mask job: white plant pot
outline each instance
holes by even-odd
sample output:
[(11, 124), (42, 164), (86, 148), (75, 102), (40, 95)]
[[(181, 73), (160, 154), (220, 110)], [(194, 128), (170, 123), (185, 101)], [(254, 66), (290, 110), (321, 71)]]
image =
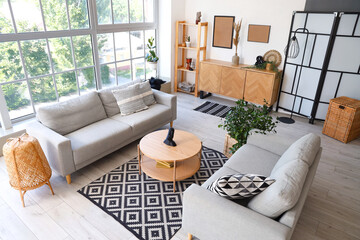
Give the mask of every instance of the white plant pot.
[(186, 47), (191, 47), (191, 42), (184, 42), (186, 43)]
[(155, 70), (157, 69), (157, 62), (148, 62), (149, 66), (150, 69)]

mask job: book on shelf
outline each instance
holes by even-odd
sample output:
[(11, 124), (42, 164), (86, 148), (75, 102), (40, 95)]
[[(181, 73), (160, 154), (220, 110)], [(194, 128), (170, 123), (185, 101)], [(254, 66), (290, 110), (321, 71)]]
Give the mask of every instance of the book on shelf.
[(174, 163), (173, 162), (159, 161), (155, 161), (157, 162), (156, 167), (163, 168), (172, 168), (174, 167)]

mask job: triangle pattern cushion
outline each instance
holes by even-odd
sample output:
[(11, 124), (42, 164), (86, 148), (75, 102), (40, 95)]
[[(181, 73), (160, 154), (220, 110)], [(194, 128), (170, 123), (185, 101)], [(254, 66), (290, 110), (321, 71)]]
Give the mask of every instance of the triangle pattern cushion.
[(277, 171), (276, 171), (268, 177), (277, 180), (261, 193), (253, 198), (251, 200), (248, 204), (249, 208), (259, 213), (268, 217), (275, 218), (279, 216), (286, 211), (292, 208), (297, 202), (300, 196), (307, 174), (309, 169), (307, 164), (302, 161), (291, 161), (281, 166)]
[(242, 199), (252, 197), (258, 194), (263, 191), (275, 181), (264, 176), (252, 174), (243, 174), (237, 173), (235, 174), (231, 174), (222, 176), (217, 179), (210, 185), (208, 187), (209, 190), (223, 197), (230, 199)]
[(294, 160), (297, 160), (305, 162), (308, 166), (309, 167), (311, 166), (314, 160), (316, 155), (320, 148), (320, 141), (321, 143), (320, 137), (312, 133), (309, 133), (296, 141), (285, 151), (273, 168), (273, 169), (271, 173), (273, 173), (282, 166), (287, 163)]

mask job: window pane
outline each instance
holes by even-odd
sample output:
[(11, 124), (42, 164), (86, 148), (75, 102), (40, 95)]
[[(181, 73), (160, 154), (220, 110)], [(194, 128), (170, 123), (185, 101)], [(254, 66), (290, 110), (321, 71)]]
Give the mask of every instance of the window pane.
[(146, 49), (148, 49), (147, 45), (148, 41), (148, 38), (149, 40), (152, 36), (155, 40), (154, 45), (156, 46), (155, 31), (156, 30), (145, 30), (145, 45)]
[(13, 119), (27, 115), (32, 114), (33, 112), (33, 108), (32, 108), (29, 94), (27, 86), (27, 84), (25, 81), (23, 82), (7, 84), (1, 86), (4, 93), (5, 101), (6, 99), (7, 106), (10, 116), (11, 119)]
[(82, 36), (77, 36), (73, 37), (74, 52), (76, 63), (78, 68), (83, 67), (92, 66), (93, 64), (93, 58), (91, 40), (90, 35), (86, 35)]
[(117, 69), (117, 73), (118, 85), (120, 85), (123, 83), (130, 82), (131, 80), (131, 65), (130, 61), (123, 61), (125, 62), (120, 62), (116, 63)]
[(43, 21), (40, 8), (39, 1), (37, 0), (11, 0), (11, 4), (18, 32), (31, 32), (44, 31), (43, 25)]
[(33, 77), (48, 74), (50, 71), (50, 66), (47, 51), (46, 41), (43, 39), (41, 40), (22, 41), (21, 44), (22, 52), (24, 57), (26, 70), (29, 76)]
[(30, 80), (30, 87), (33, 101), (36, 108), (36, 110), (40, 107), (57, 101), (57, 97), (55, 91), (53, 80), (51, 76), (47, 77)]
[(74, 95), (77, 95), (77, 88), (75, 72), (73, 71), (64, 73), (56, 75), (55, 74), (56, 83), (58, 94), (60, 99), (58, 100), (62, 101), (66, 100), (70, 98)]
[(145, 22), (154, 22), (154, 1), (152, 0), (144, 0), (144, 4), (145, 18)]
[(132, 61), (133, 67), (133, 80), (141, 79), (145, 79), (144, 62), (144, 58), (140, 58), (142, 59), (136, 59)]
[(116, 56), (116, 60), (119, 61), (127, 59), (130, 59), (130, 53), (129, 36), (129, 32), (117, 32), (119, 33), (115, 33), (115, 38)]
[(113, 62), (114, 60), (114, 49), (113, 34), (111, 33), (107, 33), (109, 34), (99, 34), (97, 35), (98, 47), (99, 57), (100, 63), (104, 63)]
[(54, 66), (54, 71), (57, 72), (65, 71), (74, 68), (73, 58), (72, 54), (71, 47), (70, 37), (65, 37), (61, 38), (55, 38), (49, 39), (50, 48), (52, 61)]
[(42, 2), (41, 0), (44, 17), (46, 27), (47, 31), (63, 30), (67, 30), (68, 28), (68, 20), (66, 10), (66, 5), (65, 0), (50, 0), (52, 1), (47, 0), (43, 0)]
[(143, 1), (141, 0), (129, 0), (130, 8), (130, 22), (132, 23), (139, 22), (143, 22)]
[(114, 86), (116, 85), (115, 72), (115, 64), (109, 64), (107, 65), (101, 65), (101, 76), (102, 88), (104, 88)]
[(81, 94), (82, 93), (89, 92), (89, 91), (94, 90), (96, 89), (96, 85), (95, 78), (94, 68), (87, 68), (85, 69), (84, 69), (77, 71), (79, 84)]
[(0, 10), (1, 8), (0, 15), (0, 34), (10, 33), (14, 33), (14, 29), (12, 23), (10, 11), (9, 7), (8, 2), (4, 0), (0, 0)]
[(0, 82), (4, 82), (22, 79), (24, 78), (24, 74), (18, 48), (18, 44), (15, 42), (3, 42), (5, 43), (0, 43)]
[(132, 31), (131, 33), (130, 31), (131, 40), (131, 44), (132, 58), (143, 57), (144, 57), (144, 42), (143, 31)]
[(113, 0), (113, 5), (114, 19), (114, 23), (127, 23), (129, 22), (128, 13), (128, 0)]
[(68, 4), (69, 12), (71, 27), (73, 29), (80, 29), (89, 28), (89, 20), (88, 13), (87, 0), (68, 0)]
[(96, 5), (98, 21), (98, 24), (111, 24), (112, 22), (111, 4), (111, 0), (96, 0)]

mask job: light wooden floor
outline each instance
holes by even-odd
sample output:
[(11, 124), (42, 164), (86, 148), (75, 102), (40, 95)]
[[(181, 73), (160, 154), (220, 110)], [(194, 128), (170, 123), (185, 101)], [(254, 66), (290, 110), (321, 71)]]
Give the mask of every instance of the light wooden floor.
[[(75, 191), (99, 177), (136, 156), (136, 142), (124, 148), (85, 168), (72, 175), (73, 184), (68, 185), (63, 177), (53, 173), (51, 181), (56, 196), (52, 196), (47, 186), (26, 193), (25, 198), (26, 208), (22, 208), (18, 191), (12, 189), (9, 185), (4, 160), (0, 157), (0, 239), (47, 239), (97, 239), (132, 240), (136, 238), (120, 224)], [(313, 184), (300, 219), (293, 236), (293, 240), (316, 239), (360, 239), (360, 139), (347, 144), (343, 144), (321, 134), (322, 122), (318, 122), (314, 125), (307, 124), (307, 119), (296, 118), (296, 123), (292, 125), (279, 124), (277, 128), (278, 134), (292, 139), (300, 137), (307, 133), (312, 132), (320, 135), (322, 139), (323, 155)], [(225, 132), (217, 127), (220, 122), (220, 118), (193, 111), (192, 109), (207, 100), (211, 100), (230, 105), (234, 105), (232, 101), (214, 97), (203, 100), (184, 94), (178, 94), (178, 118), (173, 126), (178, 129), (189, 130), (198, 136), (205, 146), (222, 151)], [(186, 239), (186, 233), (180, 230), (172, 239)]]

